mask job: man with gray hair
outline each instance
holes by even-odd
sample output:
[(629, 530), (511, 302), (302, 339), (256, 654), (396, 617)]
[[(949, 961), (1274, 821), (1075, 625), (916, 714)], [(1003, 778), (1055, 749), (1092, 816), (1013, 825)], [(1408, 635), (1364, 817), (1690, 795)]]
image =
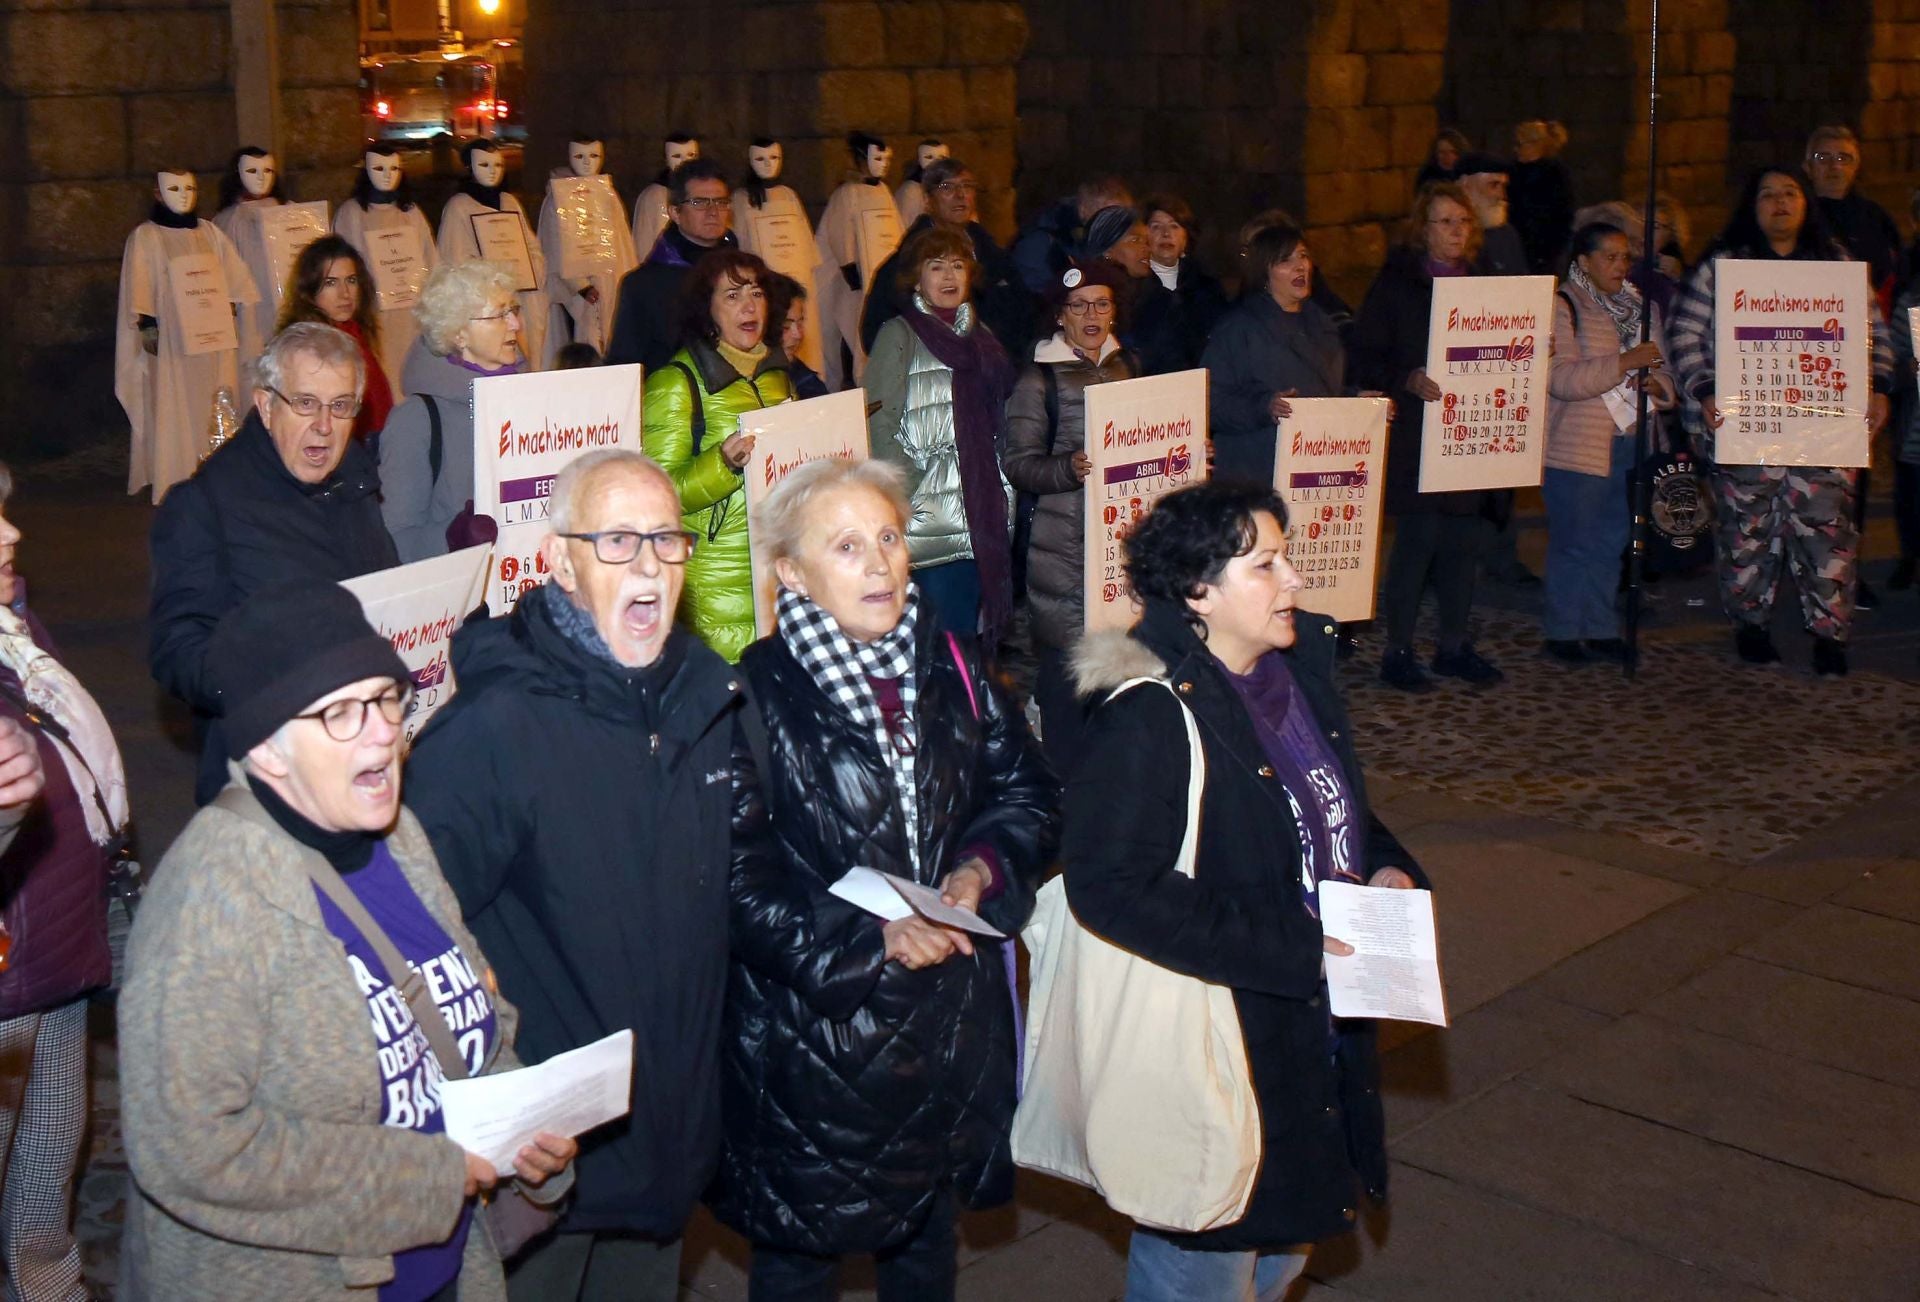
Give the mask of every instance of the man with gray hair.
[(329, 325), (307, 322), (291, 325), (274, 337), (253, 367), (252, 407), (237, 434), (205, 460), (192, 477), (169, 491), (150, 529), (149, 665), (158, 684), (190, 706), (202, 754), (195, 801), (208, 803), (227, 781), (221, 688), (208, 666), (206, 646), (218, 621), (256, 590), (300, 580), (334, 582), (394, 566), (399, 558), (379, 512), (379, 477), (372, 457), (349, 437), (366, 381), (359, 344)]
[(554, 480), (542, 556), (549, 582), (526, 593), (508, 616), (469, 624), (455, 636), (451, 659), (460, 690), (417, 739), (408, 768), (408, 803), (425, 828), (467, 921), (496, 968), (503, 995), (522, 1010), (518, 1054), (532, 1064), (630, 1028), (635, 1040), (633, 1112), (582, 1138), (574, 1198), (555, 1234), (513, 1267), (507, 1287), (514, 1301), (596, 1299), (670, 1302), (678, 1296), (679, 1236), (719, 1158), (719, 1024), (727, 976), (729, 884), (733, 874), (783, 874), (769, 849), (743, 722), (748, 708), (740, 678), (726, 662), (673, 621), (687, 561), (699, 539), (685, 528), (674, 485), (653, 461), (633, 451), (604, 449), (576, 457)]

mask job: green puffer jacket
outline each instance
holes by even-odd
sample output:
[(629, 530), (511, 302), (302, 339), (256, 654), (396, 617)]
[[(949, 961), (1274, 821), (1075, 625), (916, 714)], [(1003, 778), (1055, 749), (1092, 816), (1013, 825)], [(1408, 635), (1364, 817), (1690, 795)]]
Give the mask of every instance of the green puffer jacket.
[[(756, 638), (747, 510), (742, 477), (725, 463), (719, 448), (736, 430), (743, 414), (793, 399), (784, 353), (771, 347), (751, 377), (743, 376), (709, 344), (697, 341), (678, 351), (670, 363), (646, 377), (642, 442), (647, 453), (662, 466), (680, 492), (684, 525), (698, 536), (687, 566), (681, 611), (688, 628), (731, 663)], [(696, 429), (695, 399), (704, 418), (704, 430)]]

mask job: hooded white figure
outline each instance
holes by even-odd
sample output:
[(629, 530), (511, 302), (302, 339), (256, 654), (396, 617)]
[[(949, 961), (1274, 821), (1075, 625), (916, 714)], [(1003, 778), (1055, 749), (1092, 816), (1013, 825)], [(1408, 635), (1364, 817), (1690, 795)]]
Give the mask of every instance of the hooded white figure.
[(632, 218), (632, 239), (640, 260), (645, 261), (651, 253), (660, 235), (670, 221), (669, 182), (672, 172), (682, 164), (702, 156), (700, 139), (690, 133), (678, 132), (666, 138), (663, 147), (664, 167), (655, 180), (641, 191), (635, 202)]
[(234, 313), (260, 299), (250, 273), (231, 242), (214, 223), (196, 217), (197, 184), (192, 172), (159, 172), (152, 216), (129, 235), (124, 251), (116, 319), (115, 392), (132, 426), (128, 492), (150, 485), (157, 503), (172, 485), (191, 476), (205, 451), (217, 393), (223, 386), (238, 393), (240, 357)]
[[(881, 139), (855, 131), (847, 139), (854, 173), (831, 195), (816, 235), (821, 261), (816, 273), (815, 301), (823, 351), (821, 375), (829, 390), (835, 392), (861, 381), (867, 356), (860, 340), (859, 323), (874, 272), (899, 246), (903, 233), (899, 212), (884, 182), (893, 153)], [(843, 346), (852, 363), (850, 374), (842, 355)]]
[(570, 340), (587, 344), (604, 355), (610, 337), (620, 279), (638, 264), (624, 206), (604, 171), (605, 147), (599, 140), (572, 140), (568, 146), (568, 166), (554, 170), (539, 216), (538, 233), (547, 269), (546, 289), (552, 308), (542, 369), (551, 369), (554, 354)]
[[(753, 140), (748, 149), (750, 174), (732, 194), (733, 230), (742, 250), (760, 256), (772, 269), (797, 281), (812, 294), (820, 259), (816, 236), (799, 196), (790, 186), (779, 183), (785, 156), (781, 142), (764, 137)], [(818, 313), (808, 312), (798, 359), (818, 374), (822, 369), (822, 351)]]
[[(503, 190), (505, 159), (489, 140), (472, 140), (462, 149), (469, 175), (441, 211), (437, 249), (442, 262), (457, 265), (483, 256), (474, 219), (505, 212), (517, 216), (526, 258), (525, 267), (515, 266), (515, 275), (523, 274), (532, 287), (517, 293), (521, 314), (520, 348), (531, 370), (544, 364), (549, 302), (544, 287), (547, 275), (545, 257), (517, 197)], [(514, 245), (516, 257), (522, 246)]]
[(276, 157), (265, 149), (250, 145), (236, 151), (219, 191), (220, 206), (213, 220), (246, 263), (259, 297), (241, 312), (238, 323), (242, 361), (250, 361), (262, 352), (266, 341), (274, 334), (279, 304), (273, 289), (272, 266), (260, 220), (261, 214), (284, 204)]
[(927, 138), (919, 142), (916, 151), (915, 165), (909, 170), (894, 196), (904, 229), (910, 229), (915, 221), (929, 209), (922, 179), (927, 168), (936, 161), (951, 158), (951, 148), (944, 142), (935, 138)]
[(414, 309), (421, 288), (440, 260), (432, 228), (407, 179), (399, 152), (387, 146), (367, 151), (352, 196), (340, 206), (335, 215), (335, 232), (355, 247), (372, 271), (379, 319), (381, 361), (393, 387), (395, 404), (405, 399), (400, 384), (408, 352), (419, 333)]

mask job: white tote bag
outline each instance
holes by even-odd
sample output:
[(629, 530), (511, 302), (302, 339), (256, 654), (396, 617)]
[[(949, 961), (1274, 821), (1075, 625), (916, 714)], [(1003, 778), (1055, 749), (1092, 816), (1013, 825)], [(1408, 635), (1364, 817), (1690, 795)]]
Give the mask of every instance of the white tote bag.
[[(1243, 1217), (1263, 1156), (1260, 1118), (1243, 1035), (1230, 990), (1156, 965), (1089, 932), (1073, 917), (1060, 876), (1042, 887), (1033, 918), (1021, 935), (1031, 955), (1031, 980), (1022, 1099), (1013, 1124), (1012, 1149), (1016, 1163), (1092, 1187), (1117, 1211), (1151, 1228), (1190, 1233), (1230, 1224)], [(1190, 753), (1187, 823), (1175, 870), (1193, 876), (1206, 765), (1194, 717), (1178, 694)], [(1161, 678), (1137, 678), (1120, 685), (1113, 696), (1147, 683), (1171, 689)]]

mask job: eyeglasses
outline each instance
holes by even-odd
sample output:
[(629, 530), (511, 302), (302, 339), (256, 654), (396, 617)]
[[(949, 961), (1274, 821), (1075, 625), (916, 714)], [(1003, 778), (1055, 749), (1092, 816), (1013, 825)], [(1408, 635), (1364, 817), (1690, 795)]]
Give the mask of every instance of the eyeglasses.
[(358, 414), (362, 402), (357, 398), (339, 398), (326, 403), (314, 395), (304, 394), (292, 397), (269, 385), (267, 389), (299, 416), (308, 418), (316, 416), (324, 407), (334, 419), (350, 420)]
[(663, 530), (648, 532), (621, 530), (608, 530), (595, 532), (559, 534), (564, 538), (591, 542), (597, 561), (610, 565), (628, 565), (638, 558), (643, 544), (651, 543), (656, 557), (662, 564), (685, 564), (693, 550), (697, 538), (692, 532), (683, 530)]
[(403, 686), (396, 682), (371, 698), (345, 698), (331, 702), (320, 710), (292, 716), (296, 719), (319, 721), (331, 740), (342, 743), (351, 742), (361, 737), (365, 727), (369, 708), (377, 706), (382, 717), (390, 724), (398, 725), (405, 718), (414, 694), (411, 684)]
[(686, 198), (679, 206), (699, 211), (713, 211), (728, 207), (731, 199), (724, 197)]
[(935, 187), (936, 193), (951, 195), (959, 194), (971, 196), (977, 194), (978, 186), (975, 182), (947, 181)]
[(1840, 152), (1814, 152), (1811, 156), (1812, 161), (1819, 164), (1826, 164), (1831, 163), (1845, 165), (1850, 165), (1857, 161), (1856, 156), (1850, 153)]
[(504, 320), (511, 318), (516, 319), (524, 319), (523, 309), (518, 304), (505, 307), (499, 314), (470, 318), (470, 320), (478, 322)]
[(1094, 301), (1069, 301), (1064, 304), (1065, 311), (1076, 316), (1084, 316), (1090, 313), (1103, 316), (1112, 314), (1116, 307), (1111, 299)]

